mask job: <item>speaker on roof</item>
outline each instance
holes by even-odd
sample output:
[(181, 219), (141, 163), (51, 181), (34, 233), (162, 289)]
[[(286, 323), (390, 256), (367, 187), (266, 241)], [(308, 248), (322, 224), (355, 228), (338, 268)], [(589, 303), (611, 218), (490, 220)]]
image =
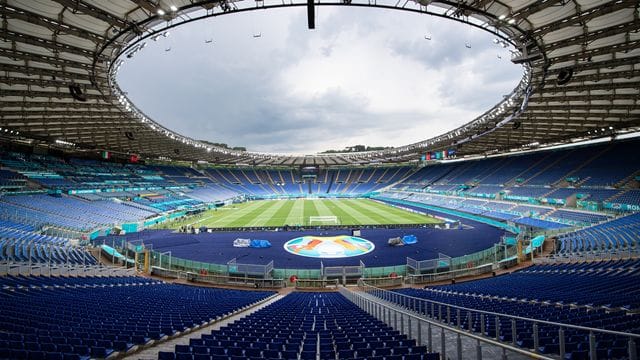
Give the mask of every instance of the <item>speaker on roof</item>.
[(86, 102), (87, 100), (86, 93), (85, 95), (81, 88), (78, 84), (73, 83), (68, 86), (71, 95), (74, 99), (82, 102)]
[(519, 128), (520, 128), (521, 124), (521, 122), (519, 121), (514, 121), (513, 124), (513, 129), (515, 130)]
[(564, 68), (559, 71), (557, 78), (557, 85), (564, 85), (568, 83), (571, 79), (573, 74), (573, 69), (571, 68)]
[(543, 58), (542, 54), (537, 46), (536, 42), (532, 40), (529, 40), (522, 43), (518, 44), (518, 48), (520, 49), (520, 54), (511, 58), (511, 61), (515, 64), (523, 64), (542, 59)]
[(175, 150), (174, 148), (174, 153), (176, 154), (180, 154), (180, 150), (176, 148)]
[(133, 132), (129, 131), (125, 131), (124, 133), (127, 138), (127, 139), (131, 140), (135, 140), (135, 136), (134, 136)]
[(307, 10), (308, 28), (311, 29), (315, 29), (315, 15), (314, 0), (307, 0)]

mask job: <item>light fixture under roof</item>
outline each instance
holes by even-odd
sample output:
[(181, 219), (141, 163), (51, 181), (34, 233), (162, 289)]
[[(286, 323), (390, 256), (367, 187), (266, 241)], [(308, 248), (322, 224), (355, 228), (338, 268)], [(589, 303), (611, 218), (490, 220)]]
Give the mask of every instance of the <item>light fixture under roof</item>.
[(171, 5), (170, 8), (171, 11), (175, 12), (179, 9), (174, 5)]
[(512, 20), (511, 18), (508, 22), (509, 24), (513, 24), (517, 21), (516, 20), (512, 18)]
[(165, 11), (162, 9), (157, 9), (157, 11), (156, 11), (158, 15), (162, 16), (165, 15)]
[(507, 17), (505, 16), (507, 15), (503, 14), (499, 16), (499, 20), (503, 20)]

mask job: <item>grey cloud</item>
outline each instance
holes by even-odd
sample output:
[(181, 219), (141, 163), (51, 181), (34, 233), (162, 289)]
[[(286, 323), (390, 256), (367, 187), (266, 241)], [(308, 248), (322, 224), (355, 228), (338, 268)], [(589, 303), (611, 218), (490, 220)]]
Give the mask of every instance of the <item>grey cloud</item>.
[[(148, 45), (144, 51), (124, 65), (119, 78), (122, 87), (143, 111), (162, 124), (186, 136), (237, 146), (246, 146), (249, 150), (306, 153), (353, 145), (355, 141), (369, 145), (400, 145), (430, 137), (452, 127), (452, 121), (461, 123), (472, 119), (447, 119), (437, 111), (430, 115), (401, 111), (374, 113), (366, 110), (369, 104), (366, 96), (348, 95), (338, 87), (321, 92), (311, 99), (296, 99), (285, 95), (277, 78), (280, 71), (295, 64), (314, 50), (326, 57), (333, 56), (337, 39), (346, 31), (354, 31), (363, 37), (380, 32), (381, 37), (396, 55), (416, 60), (425, 68), (450, 69), (461, 65), (471, 54), (486, 53), (495, 58), (493, 44), (475, 31), (467, 35), (448, 22), (438, 25), (419, 16), (369, 9), (343, 9), (330, 12), (323, 7), (319, 11), (318, 30), (306, 31), (306, 17), (303, 9), (282, 10), (245, 15), (233, 15), (190, 25), (173, 31), (170, 37)], [(476, 64), (484, 88), (480, 91), (455, 81), (439, 89), (448, 105), (480, 114), (514, 87), (520, 75), (519, 69), (506, 71), (487, 61)], [(425, 44), (424, 35), (428, 30), (432, 36), (431, 44)], [(464, 47), (465, 40), (472, 42), (472, 51)], [(253, 38), (253, 32), (261, 32), (261, 38)], [(318, 43), (324, 44), (318, 49), (311, 49)], [(210, 37), (214, 43), (204, 44)], [(426, 130), (407, 131), (413, 128)]]

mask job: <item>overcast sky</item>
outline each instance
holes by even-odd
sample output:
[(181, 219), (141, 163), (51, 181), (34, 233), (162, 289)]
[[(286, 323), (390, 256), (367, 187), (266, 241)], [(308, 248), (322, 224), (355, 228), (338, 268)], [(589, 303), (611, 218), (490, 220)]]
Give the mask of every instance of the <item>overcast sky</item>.
[(119, 73), (119, 83), (132, 101), (148, 115), (165, 126), (192, 138), (243, 146), (252, 151), (307, 154), (359, 144), (374, 146), (393, 146), (404, 145), (429, 138), (468, 122), (498, 102), (515, 87), (522, 74), (521, 67), (510, 63), (508, 51), (494, 44), (490, 34), (458, 23), (423, 15), (388, 10), (340, 7), (317, 7), (316, 30), (307, 30), (306, 9), (301, 7), (228, 15), (184, 25), (171, 31), (169, 37), (147, 42), (147, 46), (124, 64)]

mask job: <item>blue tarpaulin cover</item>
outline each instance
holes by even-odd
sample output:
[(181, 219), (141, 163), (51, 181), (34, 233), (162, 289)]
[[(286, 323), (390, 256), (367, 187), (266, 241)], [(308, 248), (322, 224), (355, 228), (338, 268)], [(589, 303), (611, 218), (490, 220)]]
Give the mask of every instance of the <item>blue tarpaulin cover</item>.
[(249, 247), (254, 248), (267, 248), (271, 247), (271, 243), (267, 240), (264, 240), (254, 239), (252, 240), (251, 241)]
[(402, 242), (406, 245), (416, 244), (417, 242), (417, 237), (414, 235), (406, 235), (402, 237)]

